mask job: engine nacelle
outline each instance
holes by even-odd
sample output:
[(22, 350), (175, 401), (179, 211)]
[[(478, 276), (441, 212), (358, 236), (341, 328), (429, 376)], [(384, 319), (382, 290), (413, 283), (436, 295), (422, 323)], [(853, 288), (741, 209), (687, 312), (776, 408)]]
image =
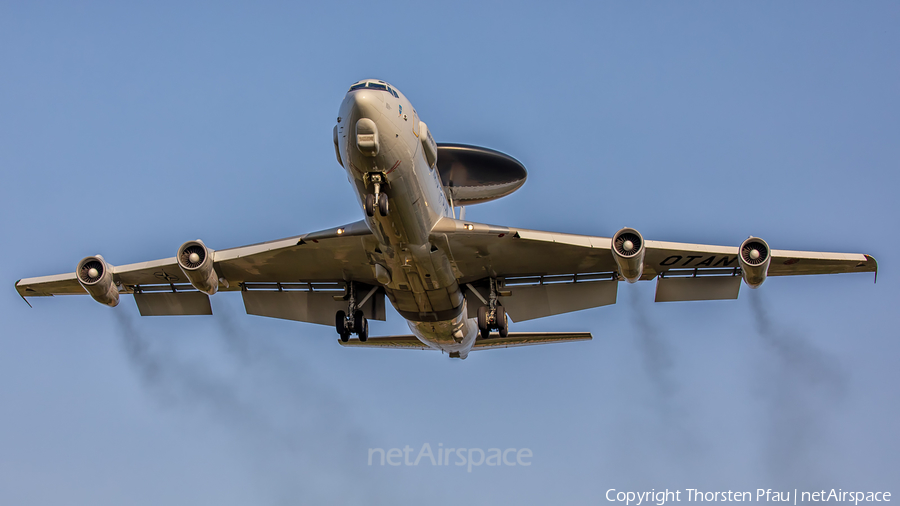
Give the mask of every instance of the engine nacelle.
[(106, 263), (101, 255), (87, 257), (81, 260), (78, 264), (76, 271), (76, 276), (79, 282), (86, 291), (90, 294), (93, 299), (102, 304), (112, 307), (118, 306), (119, 298), (119, 292), (113, 280), (112, 270), (110, 265)]
[(744, 282), (751, 288), (757, 288), (765, 281), (771, 257), (768, 245), (764, 240), (751, 236), (742, 243), (739, 249), (739, 262), (741, 269)]
[(194, 241), (189, 241), (183, 244), (178, 250), (176, 258), (179, 266), (185, 275), (196, 289), (209, 295), (216, 293), (219, 284), (218, 277), (213, 266), (213, 259), (214, 251), (207, 248), (203, 242), (199, 239)]
[(639, 280), (642, 274), (645, 251), (643, 238), (639, 232), (631, 228), (623, 228), (616, 233), (612, 238), (611, 243), (611, 250), (616, 263), (619, 269), (619, 273), (630, 283), (634, 283)]

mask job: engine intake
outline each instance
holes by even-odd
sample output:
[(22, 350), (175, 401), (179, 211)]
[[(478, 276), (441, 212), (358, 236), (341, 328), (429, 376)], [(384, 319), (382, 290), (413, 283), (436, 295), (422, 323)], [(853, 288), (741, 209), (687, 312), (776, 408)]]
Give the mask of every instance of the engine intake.
[(769, 248), (767, 243), (762, 239), (751, 236), (742, 243), (739, 249), (739, 262), (741, 269), (744, 282), (751, 288), (757, 288), (765, 281), (771, 257)]
[(620, 273), (623, 278), (630, 283), (634, 283), (639, 280), (642, 274), (645, 251), (643, 238), (639, 232), (631, 228), (623, 228), (614, 235), (611, 241), (611, 250)]
[(178, 251), (176, 258), (179, 266), (185, 275), (196, 289), (209, 295), (216, 293), (218, 286), (218, 277), (213, 266), (213, 261), (214, 251), (207, 248), (203, 242), (199, 239), (194, 241), (189, 241), (181, 245)]
[(118, 290), (114, 283), (111, 266), (105, 262), (101, 255), (87, 257), (81, 260), (78, 264), (76, 271), (76, 275), (79, 282), (86, 291), (90, 294), (93, 299), (102, 304), (112, 307), (118, 306), (119, 298)]

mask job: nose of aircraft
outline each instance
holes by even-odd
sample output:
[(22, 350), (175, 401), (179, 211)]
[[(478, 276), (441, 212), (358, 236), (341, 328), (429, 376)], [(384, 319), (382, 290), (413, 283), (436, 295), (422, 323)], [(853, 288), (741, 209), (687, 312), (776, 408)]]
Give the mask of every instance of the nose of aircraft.
[(358, 118), (368, 118), (373, 119), (380, 115), (383, 107), (383, 99), (379, 91), (371, 90), (359, 90), (349, 93), (346, 99), (348, 103), (351, 117)]

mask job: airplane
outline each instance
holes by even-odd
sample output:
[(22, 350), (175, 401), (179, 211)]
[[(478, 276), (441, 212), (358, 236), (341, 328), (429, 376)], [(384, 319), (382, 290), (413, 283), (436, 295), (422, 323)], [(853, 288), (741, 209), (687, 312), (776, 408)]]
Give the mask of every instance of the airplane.
[[(645, 240), (637, 230), (626, 227), (605, 238), (533, 230), (466, 221), (465, 206), (491, 201), (511, 194), (526, 182), (527, 170), (517, 159), (496, 150), (469, 145), (436, 143), (428, 126), (420, 119), (415, 108), (397, 88), (382, 80), (366, 79), (351, 85), (342, 102), (333, 133), (336, 160), (345, 170), (365, 219), (326, 230), (236, 248), (213, 250), (198, 239), (182, 243), (174, 257), (120, 266), (111, 265), (99, 254), (82, 259), (73, 273), (21, 279), (15, 287), (26, 302), (28, 297), (86, 293), (102, 304), (115, 307), (123, 293), (133, 295), (141, 315), (212, 315), (209, 297), (219, 291), (240, 291), (247, 314), (334, 326), (343, 346), (436, 350), (464, 360), (471, 351), (592, 339), (590, 332), (533, 333), (508, 331), (510, 318), (516, 322), (614, 304), (619, 283), (656, 280), (656, 302), (736, 299), (742, 282), (752, 288), (760, 287), (768, 276), (877, 272), (877, 261), (867, 254), (772, 250), (764, 239), (751, 236), (735, 247)], [(406, 321), (413, 335), (369, 337), (368, 320), (385, 320), (385, 296)]]

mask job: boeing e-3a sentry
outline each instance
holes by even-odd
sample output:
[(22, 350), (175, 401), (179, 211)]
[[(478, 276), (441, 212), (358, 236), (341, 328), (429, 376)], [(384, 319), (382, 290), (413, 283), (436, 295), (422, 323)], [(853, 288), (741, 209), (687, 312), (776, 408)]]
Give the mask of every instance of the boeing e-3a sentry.
[[(367, 79), (352, 85), (342, 101), (333, 134), (336, 161), (344, 168), (366, 218), (327, 230), (241, 247), (214, 251), (198, 239), (180, 245), (175, 257), (115, 267), (99, 255), (83, 258), (72, 273), (19, 280), (15, 288), (24, 297), (87, 293), (104, 305), (117, 306), (121, 294), (132, 294), (142, 315), (212, 315), (209, 297), (219, 291), (240, 291), (248, 314), (335, 326), (343, 346), (442, 350), (452, 357), (464, 358), (473, 350), (591, 339), (591, 333), (509, 333), (509, 320), (519, 321), (614, 304), (620, 281), (656, 280), (656, 302), (736, 299), (742, 282), (755, 289), (769, 276), (802, 275), (877, 271), (877, 263), (870, 255), (774, 250), (761, 238), (750, 237), (736, 246), (717, 246), (645, 240), (636, 229), (624, 228), (605, 238), (531, 230), (466, 221), (463, 207), (508, 196), (526, 182), (526, 167), (506, 154), (486, 148), (455, 144), (437, 144), (416, 110), (398, 89), (383, 81)], [(385, 320), (385, 296), (408, 323), (412, 336), (369, 337), (368, 320)]]

